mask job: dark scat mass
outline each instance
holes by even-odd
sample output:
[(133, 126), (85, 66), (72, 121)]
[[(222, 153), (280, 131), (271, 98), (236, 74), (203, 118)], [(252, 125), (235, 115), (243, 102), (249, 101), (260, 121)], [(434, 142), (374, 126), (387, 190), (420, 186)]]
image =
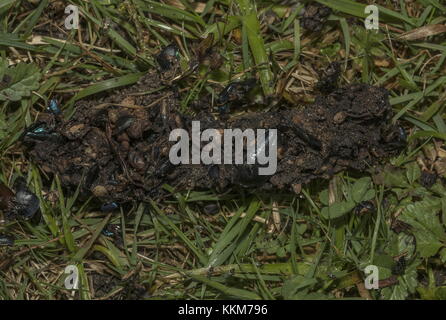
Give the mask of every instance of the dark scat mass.
[[(179, 190), (213, 188), (222, 191), (235, 185), (263, 189), (275, 188), (290, 191), (297, 185), (307, 183), (317, 178), (330, 178), (333, 174), (349, 168), (362, 171), (397, 153), (403, 144), (394, 142), (399, 136), (399, 127), (390, 124), (391, 112), (387, 90), (363, 84), (353, 85), (318, 97), (314, 104), (303, 109), (283, 107), (276, 111), (253, 113), (227, 120), (219, 119), (207, 111), (191, 116), (178, 113), (180, 102), (174, 93), (168, 95), (164, 92), (138, 95), (134, 93), (148, 92), (159, 85), (158, 73), (150, 73), (136, 85), (99, 99), (77, 102), (75, 115), (69, 120), (56, 122), (52, 134), (62, 137), (58, 139), (36, 139), (32, 136), (23, 136), (28, 148), (28, 154), (40, 169), (50, 174), (58, 174), (64, 187), (73, 190), (81, 183), (81, 193), (85, 195), (92, 194), (105, 203), (114, 202), (120, 203), (160, 196), (164, 192), (161, 185), (168, 184)], [(257, 165), (172, 165), (169, 160), (169, 149), (176, 142), (169, 142), (169, 133), (176, 128), (184, 128), (190, 132), (192, 120), (200, 120), (201, 132), (207, 128), (278, 129), (278, 161), (276, 174), (269, 176), (257, 176)], [(55, 121), (47, 114), (42, 121)]]
[(318, 3), (309, 3), (305, 8), (301, 21), (302, 26), (306, 29), (313, 32), (320, 32), (328, 18), (332, 12), (331, 9)]

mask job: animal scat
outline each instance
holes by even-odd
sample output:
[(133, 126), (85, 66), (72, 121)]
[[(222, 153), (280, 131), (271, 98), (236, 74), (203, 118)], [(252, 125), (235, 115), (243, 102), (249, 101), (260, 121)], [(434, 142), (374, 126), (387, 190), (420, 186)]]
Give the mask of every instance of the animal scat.
[[(27, 146), (28, 155), (46, 174), (59, 174), (63, 186), (70, 190), (75, 190), (81, 182), (81, 195), (88, 196), (92, 194), (105, 203), (114, 202), (123, 203), (135, 200), (142, 201), (163, 195), (167, 190), (162, 185), (169, 185), (177, 190), (214, 188), (221, 192), (237, 185), (251, 190), (272, 188), (293, 191), (293, 186), (306, 183), (319, 178), (329, 178), (339, 171), (350, 169), (364, 171), (383, 160), (398, 153), (406, 144), (401, 134), (399, 125), (391, 123), (392, 112), (387, 90), (365, 84), (357, 84), (335, 90), (329, 94), (318, 96), (314, 104), (303, 108), (284, 106), (275, 111), (251, 113), (227, 119), (218, 119), (208, 112), (212, 108), (205, 108), (194, 116), (179, 113), (180, 101), (178, 96), (154, 93), (134, 96), (135, 92), (147, 91), (155, 80), (147, 81), (149, 75), (137, 85), (110, 95), (100, 103), (108, 103), (100, 110), (93, 107), (99, 103), (94, 100), (79, 101), (75, 106), (76, 111), (70, 120), (63, 121), (52, 130), (62, 138), (57, 141), (33, 139), (33, 144)], [(175, 142), (169, 141), (169, 133), (174, 129), (180, 127), (190, 132), (193, 120), (200, 120), (201, 130), (233, 128), (248, 129), (277, 129), (279, 155), (276, 174), (269, 176), (258, 176), (257, 165), (201, 164), (172, 165), (169, 159), (169, 149)], [(121, 127), (122, 131), (114, 129), (120, 126), (116, 121), (123, 117), (135, 118), (134, 123), (141, 123), (139, 135), (129, 133), (133, 125)], [(115, 105), (131, 95), (135, 105), (148, 105), (162, 97), (166, 100), (147, 108), (130, 108)], [(79, 124), (84, 124), (82, 135), (68, 136), (67, 129)], [(87, 179), (82, 180), (83, 172), (89, 173)], [(99, 124), (96, 120), (99, 113), (102, 118)], [(337, 115), (342, 114), (342, 122)], [(149, 77), (157, 77), (152, 73)]]

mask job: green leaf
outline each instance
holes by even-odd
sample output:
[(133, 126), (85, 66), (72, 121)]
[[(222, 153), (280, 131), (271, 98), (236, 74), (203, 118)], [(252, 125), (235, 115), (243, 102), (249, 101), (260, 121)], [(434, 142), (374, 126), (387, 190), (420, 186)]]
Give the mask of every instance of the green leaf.
[(394, 262), (391, 256), (390, 255), (378, 254), (374, 257), (373, 263), (374, 265), (385, 268), (390, 269), (391, 269), (392, 266)]
[(39, 48), (33, 45), (28, 44), (21, 39), (18, 35), (10, 33), (4, 33), (0, 31), (0, 47), (3, 51), (4, 48), (1, 47), (11, 47), (37, 52), (41, 51), (40, 50)]
[(108, 90), (123, 86), (129, 85), (137, 82), (144, 73), (134, 73), (125, 75), (117, 78), (113, 78), (96, 83), (79, 91), (70, 101), (76, 101), (84, 98), (91, 95)]
[(101, 232), (108, 222), (110, 220), (111, 214), (108, 214), (96, 227), (93, 233), (91, 238), (88, 241), (88, 242), (81, 247), (73, 257), (73, 261), (79, 262), (83, 261), (82, 260), (91, 248), (98, 237), (100, 236)]
[(2, 10), (9, 7), (10, 6), (16, 2), (16, 0), (3, 0), (5, 1), (1, 1), (0, 6), (0, 10)]
[(440, 258), (443, 264), (444, 262), (446, 265), (446, 248), (443, 248), (440, 252)]
[(246, 34), (250, 48), (258, 70), (259, 70), (260, 80), (265, 95), (268, 96), (273, 93), (273, 88), (272, 84), (273, 79), (273, 75), (270, 68), (270, 60), (265, 48), (265, 46), (261, 31), (260, 24), (258, 19), (254, 1), (250, 0), (238, 0), (238, 1), (242, 14), (241, 20), (244, 27), (243, 30)]
[(373, 199), (374, 197), (375, 199), (375, 194), (376, 194), (375, 190), (371, 189), (369, 190), (368, 190), (362, 198), (362, 201), (368, 201)]
[(435, 255), (438, 251), (443, 245), (441, 242), (434, 238), (431, 234), (426, 234), (421, 232), (417, 232), (419, 233), (416, 233), (417, 245), (418, 251), (419, 249), (420, 254), (423, 258), (427, 258)]
[(407, 168), (406, 175), (408, 180), (411, 185), (420, 178), (421, 174), (421, 171), (417, 163), (416, 162), (412, 162), (405, 167)]
[(440, 200), (432, 197), (428, 197), (423, 200), (412, 204), (408, 204), (403, 211), (400, 217), (401, 220), (409, 224), (413, 227), (413, 232), (416, 238), (417, 249), (420, 253), (421, 257), (426, 258), (430, 257), (436, 254), (440, 248), (446, 244), (446, 234), (438, 216), (441, 206)]
[(317, 283), (317, 280), (314, 278), (307, 278), (303, 276), (299, 275), (296, 276), (286, 281), (285, 281), (283, 286), (282, 289), (282, 294), (285, 300), (286, 299), (292, 299), (295, 294), (301, 290)]
[(406, 258), (409, 260), (415, 251), (415, 240), (412, 235), (411, 235), (402, 232), (398, 234), (395, 233), (391, 233), (389, 244), (386, 246), (387, 248), (386, 252), (392, 256), (399, 256), (403, 254), (407, 254)]
[(327, 206), (329, 205), (328, 189), (324, 189), (326, 190), (321, 191), (319, 195), (319, 199), (321, 203)]
[(357, 203), (364, 201), (363, 199), (370, 187), (371, 180), (370, 177), (364, 177), (362, 178), (357, 180), (354, 184), (352, 188), (352, 196), (353, 200)]
[[(38, 89), (41, 76), (39, 69), (35, 64), (20, 63), (12, 67), (6, 68), (6, 61), (0, 61), (0, 80), (3, 80), (5, 84), (0, 85), (0, 101), (10, 100), (11, 101), (18, 101), (25, 97), (29, 97), (32, 91)], [(9, 81), (5, 82), (5, 77), (7, 77)]]
[(344, 201), (335, 203), (331, 206), (322, 208), (321, 212), (323, 216), (327, 219), (335, 219), (341, 217), (352, 210), (356, 205), (355, 202), (350, 200), (351, 201)]
[(382, 289), (381, 293), (383, 297), (387, 300), (404, 300), (408, 297), (409, 293), (413, 292), (413, 290), (418, 283), (416, 277), (417, 277), (417, 273), (415, 269), (412, 270), (408, 271), (407, 270), (405, 275), (399, 278), (399, 282), (396, 286), (389, 287)]
[(404, 171), (402, 170), (394, 170), (390, 169), (385, 172), (383, 172), (384, 178), (384, 185), (391, 187), (398, 187), (405, 188), (409, 187), (409, 185), (404, 175)]
[(417, 290), (423, 300), (446, 300), (446, 287), (444, 286), (442, 287), (430, 288), (418, 287)]

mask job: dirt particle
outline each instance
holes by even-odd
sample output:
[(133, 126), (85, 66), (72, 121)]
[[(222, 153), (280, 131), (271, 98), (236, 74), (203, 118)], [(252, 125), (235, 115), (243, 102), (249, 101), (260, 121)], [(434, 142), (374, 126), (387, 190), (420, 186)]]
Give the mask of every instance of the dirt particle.
[(103, 186), (97, 185), (99, 186), (95, 186), (92, 190), (92, 193), (97, 197), (101, 198), (102, 197), (106, 197), (108, 194), (107, 189)]
[(337, 113), (336, 113), (333, 119), (333, 122), (336, 124), (341, 124), (345, 120), (347, 116), (345, 112), (339, 112)]
[(219, 212), (219, 208), (218, 205), (214, 204), (209, 204), (203, 207), (203, 211), (207, 214), (215, 214)]
[(426, 170), (423, 170), (421, 174), (420, 181), (421, 185), (426, 188), (430, 188), (435, 184), (437, 179), (437, 175), (435, 172)]
[(328, 65), (328, 67), (324, 69), (320, 76), (319, 82), (317, 83), (316, 88), (321, 92), (326, 94), (330, 93), (336, 89), (338, 88), (338, 80), (340, 76), (341, 72), (341, 67), (340, 63), (336, 62), (333, 62)]

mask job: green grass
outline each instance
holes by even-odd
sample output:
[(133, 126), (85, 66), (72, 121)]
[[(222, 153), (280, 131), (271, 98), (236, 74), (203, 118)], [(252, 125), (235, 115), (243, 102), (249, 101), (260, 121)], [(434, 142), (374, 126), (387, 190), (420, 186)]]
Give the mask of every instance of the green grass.
[[(440, 179), (431, 189), (420, 185), (422, 169), (434, 170), (444, 179), (446, 171), (446, 126), (444, 117), (446, 80), (446, 34), (401, 41), (401, 35), (432, 24), (446, 24), (446, 8), (439, 0), (395, 1), (380, 0), (380, 32), (368, 31), (363, 27), (365, 1), (341, 0), (333, 1), (317, 0), (334, 10), (321, 33), (306, 32), (299, 24), (300, 7), (291, 7), (287, 1), (217, 0), (202, 2), (181, 0), (160, 2), (147, 0), (64, 1), (78, 6), (81, 13), (81, 29), (69, 31), (63, 28), (64, 6), (58, 1), (8, 1), (0, 2), (0, 76), (6, 73), (14, 79), (11, 88), (0, 84), (0, 180), (8, 184), (18, 175), (24, 175), (41, 201), (41, 221), (13, 221), (0, 225), (0, 233), (12, 234), (16, 240), (14, 247), (0, 247), (0, 299), (93, 299), (99, 297), (91, 285), (94, 274), (104, 274), (114, 278), (106, 293), (108, 298), (134, 298), (135, 287), (142, 286), (146, 299), (313, 299), (358, 298), (389, 299), (446, 299), (446, 191)], [(343, 62), (342, 84), (364, 82), (385, 87), (391, 92), (390, 100), (395, 112), (393, 119), (407, 129), (409, 144), (404, 151), (376, 173), (341, 173), (329, 181), (319, 181), (303, 187), (301, 193), (251, 193), (247, 190), (232, 190), (224, 194), (207, 191), (177, 192), (165, 186), (172, 196), (162, 200), (138, 203), (109, 215), (101, 212), (93, 199), (79, 201), (77, 193), (65, 193), (58, 179), (44, 176), (23, 154), (18, 140), (25, 127), (31, 124), (52, 98), (60, 98), (65, 116), (73, 114), (76, 101), (134, 83), (148, 70), (157, 66), (154, 57), (164, 45), (174, 42), (180, 45), (182, 66), (186, 69), (193, 56), (193, 45), (210, 34), (214, 35), (213, 45), (223, 58), (223, 64), (216, 71), (203, 66), (178, 84), (183, 89), (182, 106), (189, 113), (191, 102), (205, 92), (215, 95), (232, 79), (256, 76), (265, 97), (275, 96), (297, 105), (313, 101), (315, 74), (334, 60)], [(407, 267), (396, 286), (368, 292), (361, 290), (366, 265), (378, 265), (381, 279), (389, 278), (395, 261), (401, 254), (407, 257)], [(75, 294), (64, 288), (64, 267), (73, 264), (79, 267), (81, 288)], [(373, 214), (357, 215), (352, 208), (365, 200), (373, 201), (377, 209)], [(121, 242), (101, 232), (109, 224), (120, 226)], [(396, 217), (411, 226), (409, 231), (397, 234), (391, 228)], [(217, 203), (220, 211), (214, 215), (204, 214), (203, 207), (210, 203)]]

